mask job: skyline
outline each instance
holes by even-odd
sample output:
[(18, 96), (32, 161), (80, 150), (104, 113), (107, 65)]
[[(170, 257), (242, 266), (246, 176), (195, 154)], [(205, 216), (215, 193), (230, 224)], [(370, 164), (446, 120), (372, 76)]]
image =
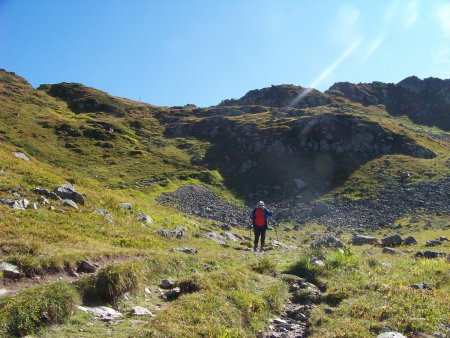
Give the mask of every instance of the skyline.
[(396, 83), (409, 76), (450, 78), (450, 2), (441, 0), (381, 1), (374, 3), (363, 1), (334, 2), (330, 0), (322, 1), (318, 4), (313, 2), (254, 0), (219, 2), (208, 2), (203, 0), (177, 1), (109, 1), (106, 7), (102, 1), (44, 1), (0, 0), (0, 67), (22, 76), (35, 87), (45, 83), (76, 82), (119, 96), (163, 106), (194, 104), (201, 106), (215, 105), (224, 99), (239, 98), (250, 90), (286, 83), (309, 87), (324, 91), (336, 82), (380, 82)]

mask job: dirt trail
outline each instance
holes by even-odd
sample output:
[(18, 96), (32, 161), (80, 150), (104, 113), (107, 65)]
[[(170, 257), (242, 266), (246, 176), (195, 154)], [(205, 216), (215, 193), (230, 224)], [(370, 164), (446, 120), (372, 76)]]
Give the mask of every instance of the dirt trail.
[(4, 278), (0, 281), (0, 298), (5, 296), (14, 294), (22, 290), (37, 286), (48, 284), (58, 281), (63, 281), (68, 283), (72, 283), (87, 275), (94, 275), (97, 273), (99, 268), (112, 264), (117, 264), (137, 260), (141, 260), (146, 257), (143, 255), (134, 255), (130, 256), (103, 256), (94, 260), (91, 260), (92, 263), (99, 265), (99, 267), (95, 273), (78, 273), (78, 276), (71, 276), (67, 270), (53, 273), (48, 272), (29, 278), (25, 277), (17, 280), (13, 280)]

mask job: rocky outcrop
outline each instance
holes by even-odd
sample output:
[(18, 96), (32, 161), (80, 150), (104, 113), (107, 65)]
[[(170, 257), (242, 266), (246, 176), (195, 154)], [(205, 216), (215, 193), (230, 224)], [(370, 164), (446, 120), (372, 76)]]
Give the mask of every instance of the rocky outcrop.
[(352, 101), (360, 103), (364, 105), (371, 105), (382, 104), (390, 114), (398, 116), (405, 115), (415, 122), (428, 125), (434, 125), (446, 130), (450, 130), (450, 80), (443, 80), (431, 77), (422, 80), (415, 76), (411, 76), (403, 80), (396, 84), (385, 84), (380, 82), (376, 82), (361, 84), (353, 84), (346, 82), (335, 83), (326, 93), (331, 96), (344, 97)]
[(85, 204), (85, 200), (82, 194), (78, 193), (75, 189), (73, 185), (69, 183), (66, 183), (54, 189), (54, 191), (53, 191), (59, 198), (64, 199), (70, 200), (76, 203), (83, 205)]
[(309, 88), (305, 88), (298, 86), (284, 84), (286, 85), (272, 85), (271, 87), (252, 90), (239, 99), (231, 99), (222, 101), (218, 106), (236, 106), (257, 105), (269, 107), (298, 107), (305, 108), (326, 105), (331, 103), (333, 99), (314, 89)]

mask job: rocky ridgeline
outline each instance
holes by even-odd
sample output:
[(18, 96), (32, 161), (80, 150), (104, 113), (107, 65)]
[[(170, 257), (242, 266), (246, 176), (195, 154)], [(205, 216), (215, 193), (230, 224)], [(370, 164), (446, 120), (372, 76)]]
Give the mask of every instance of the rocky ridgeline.
[(182, 187), (173, 193), (163, 194), (156, 199), (161, 204), (175, 206), (178, 210), (191, 215), (203, 217), (223, 222), (233, 226), (240, 226), (249, 223), (250, 219), (249, 218), (250, 211), (240, 208), (233, 204), (224, 201), (219, 198), (209, 189), (201, 186), (191, 186)]

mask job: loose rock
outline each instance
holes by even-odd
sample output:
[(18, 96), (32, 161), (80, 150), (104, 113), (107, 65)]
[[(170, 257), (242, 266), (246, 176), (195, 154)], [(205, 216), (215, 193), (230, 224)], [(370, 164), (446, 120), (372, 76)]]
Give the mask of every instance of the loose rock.
[(47, 189), (43, 188), (39, 186), (35, 188), (35, 192), (38, 194), (47, 198), (58, 200), (62, 199), (56, 194), (57, 193), (51, 192)]
[(0, 203), (4, 204), (14, 209), (20, 210), (24, 210), (28, 208), (29, 202), (27, 199), (18, 200), (6, 199), (0, 199)]
[(177, 251), (188, 254), (196, 254), (198, 252), (197, 249), (193, 248), (181, 247), (179, 248), (177, 248), (176, 251)]
[(384, 247), (382, 253), (394, 255), (397, 254), (397, 251), (393, 248), (388, 247)]
[(164, 294), (164, 298), (166, 298), (168, 300), (173, 300), (177, 298), (178, 298), (181, 293), (180, 288), (177, 287), (165, 293)]
[(77, 268), (76, 272), (81, 273), (93, 273), (95, 272), (97, 267), (93, 264), (88, 261), (85, 260), (81, 262)]
[(120, 203), (119, 206), (120, 207), (126, 211), (131, 212), (132, 210), (132, 205), (130, 203), (124, 202), (122, 203)]
[(83, 195), (75, 191), (75, 189), (73, 185), (69, 183), (66, 183), (54, 189), (54, 193), (59, 197), (62, 199), (66, 199), (74, 201), (76, 203), (83, 205), (85, 204), (85, 201)]
[(334, 248), (342, 248), (343, 244), (341, 240), (332, 235), (327, 235), (322, 238), (313, 242), (312, 245), (313, 248), (323, 247)]
[(3, 274), (3, 278), (11, 279), (16, 280), (16, 279), (20, 279), (23, 275), (20, 271), (18, 266), (8, 263), (4, 262), (1, 262), (0, 265), (0, 270)]
[(16, 157), (23, 160), (27, 161), (31, 161), (30, 160), (24, 153), (20, 152), (13, 152), (12, 154)]
[(416, 245), (417, 243), (416, 239), (412, 236), (408, 236), (403, 242), (404, 245)]
[(420, 258), (425, 258), (432, 259), (436, 258), (445, 257), (446, 253), (442, 252), (432, 251), (426, 251), (420, 252), (420, 251), (415, 254), (415, 257)]
[(377, 336), (377, 338), (406, 338), (403, 334), (396, 332), (386, 332)]
[(432, 289), (431, 286), (426, 283), (422, 282), (423, 283), (419, 283), (410, 285), (411, 288), (415, 289), (426, 290), (430, 290)]
[(184, 229), (180, 227), (176, 227), (172, 230), (163, 229), (158, 231), (158, 234), (166, 238), (171, 239), (182, 239), (184, 236)]
[(396, 234), (396, 235), (389, 236), (382, 239), (382, 246), (391, 247), (400, 246), (402, 243), (402, 239), (400, 235)]
[(138, 221), (139, 221), (146, 224), (152, 224), (154, 221), (151, 217), (144, 213), (140, 211), (139, 211), (137, 215), (137, 217)]
[(226, 245), (226, 241), (227, 241), (225, 237), (215, 232), (210, 232), (208, 233), (203, 235), (203, 237), (208, 238), (212, 240), (217, 243), (224, 245)]
[(361, 235), (355, 235), (352, 239), (352, 244), (355, 245), (361, 245), (370, 244), (374, 245), (380, 243), (377, 241), (379, 240), (374, 237), (367, 236)]
[(171, 289), (175, 287), (175, 284), (173, 280), (169, 278), (162, 280), (159, 285), (161, 288), (166, 289)]
[(65, 200), (62, 200), (63, 207), (64, 206), (70, 207), (74, 209), (78, 209), (78, 208), (77, 204), (73, 201), (68, 199), (63, 199)]
[(149, 316), (153, 317), (155, 316), (152, 312), (145, 308), (140, 306), (134, 306), (131, 311), (131, 314), (134, 316)]
[(79, 310), (84, 312), (89, 313), (97, 317), (101, 317), (99, 318), (104, 321), (108, 321), (116, 319), (119, 319), (123, 317), (122, 313), (119, 312), (109, 307), (104, 306), (94, 307), (76, 306)]

